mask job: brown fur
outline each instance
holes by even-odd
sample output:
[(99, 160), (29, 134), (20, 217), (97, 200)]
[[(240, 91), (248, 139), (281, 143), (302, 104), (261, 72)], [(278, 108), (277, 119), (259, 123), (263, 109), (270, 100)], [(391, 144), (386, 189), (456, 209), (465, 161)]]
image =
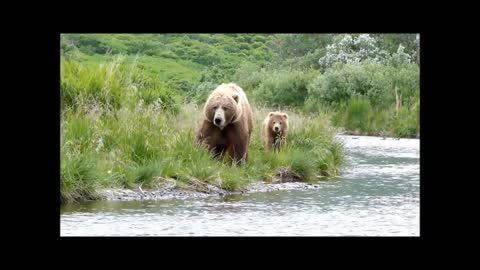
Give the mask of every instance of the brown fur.
[[(264, 147), (267, 151), (276, 150), (280, 149), (286, 145), (286, 140), (288, 129), (288, 114), (284, 113), (276, 112), (270, 112), (263, 122), (261, 134), (262, 142)], [(278, 127), (278, 131), (274, 131), (274, 126)]]
[[(197, 142), (204, 144), (208, 150), (216, 158), (221, 159), (227, 152), (231, 162), (237, 163), (245, 161), (248, 157), (248, 150), (252, 129), (252, 114), (249, 102), (242, 88), (233, 83), (219, 85), (212, 93), (207, 100), (203, 111), (204, 117), (202, 125), (196, 137)], [(214, 122), (218, 115), (222, 115), (222, 124), (216, 125)], [(223, 109), (220, 113), (218, 108)]]

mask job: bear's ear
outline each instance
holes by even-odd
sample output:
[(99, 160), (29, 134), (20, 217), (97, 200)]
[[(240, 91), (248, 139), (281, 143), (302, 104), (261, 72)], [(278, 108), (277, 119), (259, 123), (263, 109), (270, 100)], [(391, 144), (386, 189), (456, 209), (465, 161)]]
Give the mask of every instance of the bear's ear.
[(288, 115), (285, 113), (283, 113), (283, 117), (287, 119), (288, 119)]
[(237, 104), (239, 101), (239, 96), (236, 94), (235, 94), (232, 96), (233, 98), (236, 102)]
[(274, 114), (274, 112), (270, 112), (269, 115), (269, 117), (272, 117)]

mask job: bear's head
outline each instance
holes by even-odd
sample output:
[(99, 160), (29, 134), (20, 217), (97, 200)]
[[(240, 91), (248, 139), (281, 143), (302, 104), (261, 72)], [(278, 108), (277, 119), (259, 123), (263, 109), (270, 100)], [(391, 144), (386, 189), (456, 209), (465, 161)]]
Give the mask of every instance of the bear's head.
[(238, 121), (241, 117), (242, 113), (242, 109), (240, 97), (239, 93), (232, 89), (228, 88), (223, 91), (218, 91), (212, 94), (207, 101), (204, 110), (204, 114), (207, 120), (211, 122), (216, 126), (222, 130), (228, 125), (233, 122)]
[(288, 128), (288, 114), (284, 113), (276, 112), (270, 112), (269, 115), (269, 123), (268, 127), (273, 133), (277, 134), (281, 134), (285, 132)]

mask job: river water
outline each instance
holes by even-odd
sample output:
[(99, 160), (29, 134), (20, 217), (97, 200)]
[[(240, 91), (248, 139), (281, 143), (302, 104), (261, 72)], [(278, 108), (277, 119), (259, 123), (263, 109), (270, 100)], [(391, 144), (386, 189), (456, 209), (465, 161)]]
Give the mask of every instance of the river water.
[(338, 135), (338, 139), (345, 142), (346, 164), (342, 168), (340, 177), (326, 181), (320, 181), (318, 189), (272, 191), (199, 199), (144, 201), (131, 201), (127, 202), (111, 201), (90, 202), (61, 206), (61, 236), (420, 236), (420, 214), (419, 139), (398, 139), (375, 137)]

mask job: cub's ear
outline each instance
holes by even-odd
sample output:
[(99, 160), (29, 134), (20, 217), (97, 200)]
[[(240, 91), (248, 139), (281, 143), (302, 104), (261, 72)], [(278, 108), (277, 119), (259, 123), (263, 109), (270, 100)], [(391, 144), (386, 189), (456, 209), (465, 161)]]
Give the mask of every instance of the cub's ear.
[(236, 102), (237, 104), (239, 101), (239, 96), (236, 94), (235, 94), (232, 96), (233, 98)]
[(288, 114), (284, 113), (283, 116), (284, 118), (288, 119)]
[(272, 117), (274, 114), (274, 112), (270, 112), (269, 115), (269, 117)]

